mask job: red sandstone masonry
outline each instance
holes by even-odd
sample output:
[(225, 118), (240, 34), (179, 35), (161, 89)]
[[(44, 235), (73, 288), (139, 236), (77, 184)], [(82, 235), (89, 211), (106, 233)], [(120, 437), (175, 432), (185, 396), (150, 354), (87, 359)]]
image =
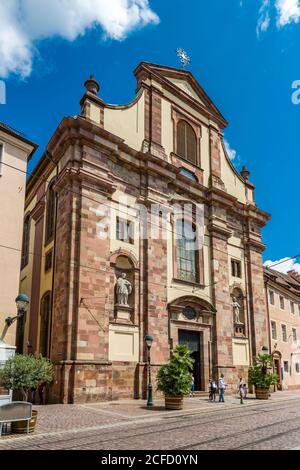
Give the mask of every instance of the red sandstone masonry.
[(211, 171), (212, 175), (217, 177), (220, 178), (221, 176), (221, 170), (220, 151), (220, 147), (221, 143), (220, 138), (218, 133), (215, 129), (211, 128), (210, 129), (210, 149), (211, 167)]

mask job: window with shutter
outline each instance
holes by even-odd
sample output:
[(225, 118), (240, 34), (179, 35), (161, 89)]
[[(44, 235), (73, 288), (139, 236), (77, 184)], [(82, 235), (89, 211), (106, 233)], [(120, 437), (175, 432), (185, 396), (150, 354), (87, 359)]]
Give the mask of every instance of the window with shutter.
[(31, 218), (30, 220), (30, 215), (28, 214), (25, 219), (23, 229), (23, 239), (22, 252), (21, 265), (21, 269), (23, 269), (28, 264), (29, 260), (29, 255), (30, 235), (30, 224)]
[(180, 120), (177, 126), (177, 154), (186, 160), (194, 164), (198, 163), (197, 162), (197, 141), (195, 133), (191, 125), (189, 125), (186, 121)]
[(46, 222), (46, 226), (45, 241), (46, 243), (50, 242), (53, 238), (54, 234), (55, 222), (55, 193), (53, 188), (54, 184), (54, 180), (53, 182), (51, 182), (48, 188), (47, 197), (47, 207)]
[(50, 318), (51, 310), (51, 294), (47, 292), (44, 296), (41, 302), (40, 321), (40, 339), (39, 350), (40, 354), (44, 357), (48, 357), (49, 343)]

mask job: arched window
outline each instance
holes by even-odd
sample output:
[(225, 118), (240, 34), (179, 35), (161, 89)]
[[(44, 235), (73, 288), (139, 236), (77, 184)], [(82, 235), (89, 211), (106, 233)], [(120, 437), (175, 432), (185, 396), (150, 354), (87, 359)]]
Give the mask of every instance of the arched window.
[(177, 125), (177, 154), (186, 160), (194, 164), (198, 163), (197, 162), (197, 139), (194, 131), (190, 124), (183, 120), (180, 120)]
[(49, 185), (47, 193), (47, 203), (46, 224), (46, 228), (45, 239), (46, 243), (51, 241), (54, 235), (55, 223), (55, 193), (53, 188), (55, 181), (52, 181)]
[(40, 354), (44, 357), (48, 357), (49, 347), (50, 322), (51, 308), (51, 293), (49, 292), (44, 295), (41, 301), (40, 312), (40, 335), (39, 350)]
[(197, 238), (194, 224), (191, 222), (183, 219), (179, 219), (176, 224), (176, 249), (177, 271), (177, 278), (181, 280), (192, 282), (198, 282), (197, 250)]
[(25, 218), (24, 222), (23, 231), (23, 239), (22, 250), (21, 265), (21, 269), (23, 269), (28, 264), (29, 260), (29, 256), (30, 236), (30, 227), (31, 221), (30, 214), (28, 214)]
[(180, 174), (194, 181), (194, 182), (198, 182), (198, 180), (194, 173), (193, 173), (190, 171), (184, 168), (181, 168), (180, 170)]

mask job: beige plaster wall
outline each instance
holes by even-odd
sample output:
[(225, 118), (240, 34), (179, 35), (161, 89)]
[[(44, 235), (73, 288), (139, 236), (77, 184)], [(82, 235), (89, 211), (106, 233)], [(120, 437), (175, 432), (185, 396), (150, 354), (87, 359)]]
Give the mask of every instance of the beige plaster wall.
[(127, 145), (138, 151), (141, 150), (144, 137), (144, 119), (145, 99), (144, 94), (141, 94), (137, 101), (132, 106), (124, 107), (120, 107), (104, 108), (104, 125), (105, 129), (123, 139)]
[(249, 343), (247, 339), (241, 339), (235, 338), (232, 340), (233, 348), (233, 365), (236, 366), (248, 366), (250, 363), (250, 358)]
[[(0, 131), (0, 142), (4, 144), (4, 150), (3, 159), (2, 174), (0, 177), (0, 218), (1, 222), (0, 233), (0, 336), (6, 343), (15, 344), (15, 324), (7, 330), (5, 326), (5, 318), (9, 316), (16, 316), (16, 310), (15, 299), (19, 292), (20, 269), (23, 228), (24, 206), (27, 162), (27, 158), (32, 148), (28, 145), (9, 135), (4, 132)], [(5, 165), (16, 167), (19, 171)]]
[(221, 178), (225, 185), (225, 187), (228, 193), (236, 197), (240, 202), (245, 203), (247, 202), (246, 195), (246, 189), (245, 185), (234, 171), (225, 155), (224, 150), (222, 145), (220, 146), (221, 164)]
[[(272, 331), (271, 326), (271, 322), (272, 320), (276, 322), (277, 336), (276, 340), (271, 339), (272, 349), (280, 352), (282, 356), (281, 366), (283, 367), (284, 360), (289, 362), (289, 373), (284, 372), (283, 377), (283, 387), (286, 388), (293, 386), (298, 386), (300, 389), (300, 373), (296, 372), (295, 364), (296, 362), (300, 364), (300, 319), (299, 310), (300, 300), (285, 293), (270, 286), (268, 289), (268, 301), (269, 299), (269, 292), (270, 290), (274, 292), (275, 305), (271, 305), (269, 301), (270, 325), (270, 332)], [(281, 324), (285, 324), (287, 329), (287, 342), (282, 341)], [(298, 342), (293, 344), (292, 335), (292, 328), (296, 328)], [(281, 310), (279, 296), (282, 295), (285, 299), (285, 308)], [(290, 301), (293, 301), (295, 305), (295, 314), (293, 315), (290, 310)]]
[(162, 145), (164, 148), (169, 161), (170, 161), (170, 155), (174, 150), (174, 126), (172, 118), (172, 110), (171, 103), (162, 98)]
[[(244, 254), (244, 250), (242, 246), (242, 242), (240, 238), (233, 236), (228, 240), (228, 246), (227, 244), (228, 252), (228, 263), (229, 281), (231, 286), (237, 283), (241, 284), (244, 289), (245, 287), (245, 277)], [(242, 276), (243, 277), (239, 278), (232, 276), (231, 267), (231, 259), (241, 261), (241, 268)]]
[(203, 102), (198, 95), (187, 81), (174, 78), (169, 78), (169, 82), (170, 80), (172, 83), (183, 91), (187, 94), (192, 97), (203, 105), (205, 104)]
[(139, 329), (138, 327), (123, 325), (112, 325), (112, 323), (109, 327), (109, 361), (138, 362), (139, 358)]

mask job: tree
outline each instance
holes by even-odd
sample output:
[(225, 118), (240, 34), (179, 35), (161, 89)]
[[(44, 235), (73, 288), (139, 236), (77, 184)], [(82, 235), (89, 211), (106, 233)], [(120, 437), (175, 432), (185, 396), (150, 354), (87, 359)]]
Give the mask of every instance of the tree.
[(249, 369), (249, 384), (259, 388), (265, 389), (269, 389), (271, 385), (278, 383), (278, 375), (267, 371), (273, 364), (273, 359), (272, 355), (265, 354), (261, 354), (256, 357), (254, 366)]
[(169, 362), (161, 367), (160, 368), (157, 376), (158, 390), (162, 391), (167, 396), (183, 396), (189, 393), (192, 380), (191, 370), (192, 370), (194, 361), (191, 357), (192, 353), (186, 345), (177, 345), (173, 351)]
[(8, 360), (0, 371), (0, 385), (9, 390), (20, 390), (24, 401), (28, 401), (28, 394), (30, 390), (36, 390), (42, 383), (51, 383), (53, 379), (53, 365), (48, 359), (41, 356), (25, 355), (16, 355)]

